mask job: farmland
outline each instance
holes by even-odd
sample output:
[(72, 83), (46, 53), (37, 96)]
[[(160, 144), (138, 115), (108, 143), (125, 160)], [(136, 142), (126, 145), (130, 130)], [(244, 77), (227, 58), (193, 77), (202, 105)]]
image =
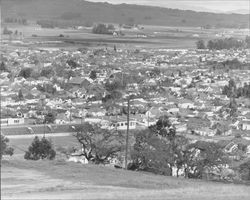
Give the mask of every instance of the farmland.
[(92, 28), (81, 27), (81, 29), (67, 28), (68, 29), (58, 28), (53, 29), (45, 28), (35, 25), (29, 25), (23, 26), (14, 24), (7, 24), (8, 30), (22, 32), (23, 35), (21, 39), (18, 37), (14, 37), (10, 40), (9, 36), (3, 36), (4, 42), (7, 48), (19, 48), (23, 47), (28, 48), (33, 48), (42, 47), (72, 49), (83, 47), (107, 47), (116, 45), (120, 48), (134, 49), (137, 48), (157, 48), (186, 49), (195, 48), (195, 44), (197, 40), (202, 39), (205, 41), (216, 38), (216, 35), (221, 34), (227, 34), (233, 37), (242, 38), (247, 34), (247, 30), (227, 29), (228, 30), (220, 29), (211, 29), (207, 30), (196, 27), (170, 27), (158, 26), (144, 25), (142, 29), (122, 29), (124, 36), (117, 37), (112, 35), (92, 34)]

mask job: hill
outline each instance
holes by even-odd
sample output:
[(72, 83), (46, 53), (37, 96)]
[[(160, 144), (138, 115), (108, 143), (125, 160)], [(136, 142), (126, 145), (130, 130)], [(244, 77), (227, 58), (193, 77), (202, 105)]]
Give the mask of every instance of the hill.
[(151, 199), (163, 200), (181, 199), (198, 200), (202, 199), (233, 200), (246, 200), (250, 198), (249, 186), (241, 185), (225, 184), (213, 182), (206, 182), (199, 180), (194, 180), (162, 176), (147, 173), (127, 171), (121, 169), (117, 169), (101, 166), (85, 165), (57, 160), (55, 161), (25, 161), (19, 158), (13, 158), (8, 161), (2, 161), (1, 172), (1, 197), (4, 199), (63, 199), (67, 200), (74, 199)]
[(227, 27), (249, 27), (249, 15), (233, 14), (220, 14), (201, 12), (188, 11), (181, 10), (147, 6), (133, 5), (126, 4), (114, 5), (107, 3), (95, 3), (82, 0), (2, 0), (2, 6), (3, 18), (10, 17), (22, 17), (31, 20), (45, 19), (56, 20), (60, 20), (70, 22), (74, 21), (80, 23), (92, 22), (97, 23), (97, 22), (133, 24), (157, 25), (170, 26), (196, 26), (194, 27), (210, 25), (208, 26)]

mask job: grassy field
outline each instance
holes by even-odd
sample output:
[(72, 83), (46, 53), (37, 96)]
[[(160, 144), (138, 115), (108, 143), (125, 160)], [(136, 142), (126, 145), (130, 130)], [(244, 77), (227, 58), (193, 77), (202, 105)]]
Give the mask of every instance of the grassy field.
[(139, 172), (133, 172), (101, 166), (85, 165), (58, 160), (52, 161), (26, 161), (16, 157), (3, 161), (1, 169), (2, 199), (63, 199), (67, 200), (86, 199), (150, 199), (178, 200), (176, 199), (198, 200), (202, 199), (235, 200), (239, 199), (246, 200), (250, 199), (250, 190), (249, 186), (240, 185), (224, 184), (212, 182), (206, 182), (199, 180), (188, 180), (179, 178), (168, 177)]
[[(114, 43), (119, 48), (169, 48), (174, 49), (191, 48), (195, 48), (195, 44), (197, 40), (202, 39), (206, 41), (210, 39), (216, 38), (216, 34), (225, 32), (225, 29), (212, 29), (206, 30), (195, 27), (175, 27), (153, 26), (145, 25), (143, 30), (129, 29), (131, 30), (122, 30), (125, 36), (119, 37), (114, 37), (111, 35), (106, 35), (92, 34), (91, 28), (85, 28), (78, 30), (70, 28), (66, 29), (57, 29), (59, 28), (51, 29), (42, 28), (34, 25), (24, 26), (9, 24), (11, 25), (5, 25), (14, 32), (16, 30), (23, 33), (23, 41), (27, 43), (26, 47), (35, 48), (40, 47), (63, 48), (95, 47), (98, 46), (113, 47)], [(233, 36), (239, 38), (244, 38), (248, 34), (247, 30), (226, 30)], [(18, 48), (22, 46), (12, 42), (8, 45)], [(2, 36), (5, 41), (9, 41), (9, 36)], [(146, 38), (136, 36), (143, 34), (147, 36)], [(21, 38), (16, 37), (12, 37), (13, 41)], [(59, 35), (63, 35), (65, 37), (59, 37)]]
[[(52, 142), (56, 150), (59, 147), (69, 148), (74, 146), (75, 147), (79, 147), (79, 144), (76, 139), (72, 136), (61, 136), (57, 137), (49, 137), (49, 138)], [(9, 144), (10, 146), (14, 148), (15, 152), (15, 154), (20, 154), (24, 155), (24, 151), (26, 151), (31, 143), (33, 139), (34, 138), (11, 138)]]

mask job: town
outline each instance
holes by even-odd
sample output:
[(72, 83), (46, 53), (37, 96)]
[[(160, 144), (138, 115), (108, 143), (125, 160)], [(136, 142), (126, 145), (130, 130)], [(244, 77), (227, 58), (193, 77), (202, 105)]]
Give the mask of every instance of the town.
[[(42, 0), (32, 2), (13, 6), (11, 2), (4, 2), (10, 13), (5, 13), (0, 21), (1, 26), (0, 61), (0, 113), (1, 151), (1, 166), (3, 173), (4, 197), (11, 200), (16, 194), (21, 198), (64, 199), (87, 198), (98, 199), (128, 199), (166, 199), (186, 199), (183, 197), (215, 199), (221, 195), (221, 199), (249, 199), (250, 169), (250, 39), (248, 24), (245, 14), (216, 14), (152, 7), (156, 17), (151, 12), (150, 7), (135, 6), (133, 12), (128, 4), (117, 5), (74, 0), (74, 12), (59, 11), (43, 14)], [(80, 8), (86, 9), (86, 5), (89, 10), (116, 9), (124, 9), (122, 13), (112, 13), (118, 18), (110, 19), (107, 13), (101, 21), (99, 16), (76, 11)], [(16, 9), (24, 10), (35, 5), (41, 6), (41, 10), (37, 12), (37, 17), (31, 12), (15, 14)], [(53, 0), (55, 4), (46, 1), (44, 5), (62, 6), (58, 0)], [(141, 19), (141, 9), (149, 12)], [(22, 180), (22, 191), (17, 186)], [(130, 12), (131, 16), (124, 15)], [(166, 17), (170, 19), (165, 22)]]
[[(249, 67), (250, 59), (250, 50), (222, 50), (218, 51), (200, 50), (143, 49), (132, 51), (133, 50), (110, 48), (80, 49), (74, 51), (64, 50), (17, 50), (3, 57), (1, 65), (1, 76), (2, 132), (7, 135), (17, 133), (24, 134), (52, 133), (69, 131), (71, 125), (80, 124), (84, 122), (99, 123), (105, 129), (127, 130), (127, 99), (130, 98), (130, 130), (144, 129), (156, 123), (159, 117), (165, 115), (169, 117), (171, 123), (175, 125), (177, 133), (194, 140), (214, 141), (220, 143), (231, 156), (238, 161), (250, 157), (250, 114), (249, 101), (247, 97), (236, 98), (237, 109), (234, 116), (230, 111), (230, 104), (232, 99), (223, 93), (223, 88), (229, 84), (230, 80), (234, 80), (237, 87), (242, 87), (250, 82), (250, 70), (230, 69), (230, 63), (223, 65), (226, 61), (232, 61), (237, 57), (237, 62)], [(237, 146), (241, 144), (247, 145), (240, 157)]]

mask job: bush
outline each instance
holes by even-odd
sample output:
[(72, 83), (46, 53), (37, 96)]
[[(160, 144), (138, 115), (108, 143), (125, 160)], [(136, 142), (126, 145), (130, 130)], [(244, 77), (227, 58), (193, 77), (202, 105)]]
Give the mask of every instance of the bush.
[(197, 49), (206, 49), (206, 48), (205, 44), (203, 40), (200, 40), (196, 42)]
[(54, 159), (56, 155), (56, 151), (53, 149), (52, 142), (48, 140), (44, 137), (41, 140), (36, 136), (33, 141), (31, 145), (29, 146), (28, 151), (25, 152), (24, 158), (28, 160), (32, 160), (47, 159), (52, 160)]
[(1, 136), (1, 151), (0, 158), (2, 161), (2, 156), (4, 155), (8, 155), (12, 156), (14, 152), (14, 149), (10, 147), (9, 148), (7, 143), (9, 142), (9, 139), (2, 135)]

